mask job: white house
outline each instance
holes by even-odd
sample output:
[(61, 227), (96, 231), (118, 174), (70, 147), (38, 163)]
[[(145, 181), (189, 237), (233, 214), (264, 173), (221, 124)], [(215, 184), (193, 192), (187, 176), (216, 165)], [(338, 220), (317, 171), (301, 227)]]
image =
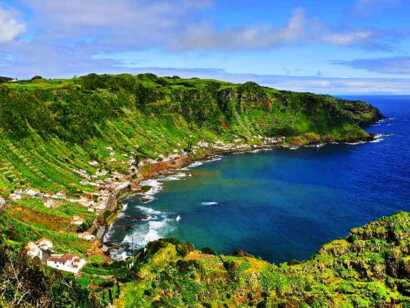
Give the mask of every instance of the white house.
[(78, 234), (78, 237), (83, 240), (90, 241), (91, 241), (95, 240), (95, 236), (88, 232), (86, 232)]
[(59, 270), (74, 273), (74, 274), (78, 273), (81, 269), (86, 263), (86, 261), (77, 256), (69, 254), (66, 254), (62, 255), (54, 255), (48, 258), (47, 261), (47, 266)]
[(26, 255), (33, 259), (37, 257), (41, 260), (43, 257), (43, 252), (37, 244), (33, 242), (29, 242), (25, 247), (24, 252), (25, 250)]
[(50, 240), (43, 238), (35, 242), (30, 242), (26, 245), (24, 250), (27, 256), (31, 257), (33, 259), (37, 257), (41, 260), (47, 256), (53, 249), (53, 244)]
[(53, 247), (53, 243), (50, 240), (43, 238), (36, 242), (37, 246), (43, 251), (52, 251)]
[(72, 217), (71, 224), (74, 225), (78, 225), (78, 226), (82, 225), (85, 221), (84, 219), (79, 216), (75, 215)]
[(17, 191), (13, 192), (12, 194), (10, 194), (9, 198), (13, 201), (17, 201), (22, 199), (22, 195), (21, 191)]
[(63, 191), (61, 191), (53, 195), (53, 198), (56, 199), (61, 200), (65, 200), (66, 198), (66, 193)]

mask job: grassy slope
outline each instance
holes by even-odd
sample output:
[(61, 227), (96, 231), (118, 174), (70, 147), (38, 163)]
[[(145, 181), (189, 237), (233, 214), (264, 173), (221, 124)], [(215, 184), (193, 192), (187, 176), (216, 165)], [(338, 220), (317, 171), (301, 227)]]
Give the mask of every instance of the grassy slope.
[[(70, 196), (77, 197), (84, 192), (92, 192), (95, 188), (80, 183), (82, 179), (75, 170), (82, 169), (93, 175), (98, 169), (88, 163), (92, 160), (100, 161), (99, 167), (114, 172), (127, 173), (129, 158), (158, 158), (160, 154), (170, 154), (174, 150), (189, 150), (191, 146), (202, 140), (212, 143), (221, 140), (228, 142), (240, 138), (244, 143), (253, 144), (260, 142), (258, 136), (285, 136), (287, 144), (298, 145), (314, 142), (351, 141), (370, 137), (360, 126), (376, 121), (380, 116), (378, 110), (365, 103), (337, 100), (332, 97), (301, 93), (284, 92), (248, 83), (241, 85), (209, 80), (170, 78), (161, 78), (148, 74), (136, 76), (126, 75), (93, 75), (67, 80), (41, 80), (16, 82), (0, 84), (0, 196), (7, 198), (10, 193), (19, 188), (33, 188), (52, 193), (64, 191)], [(46, 209), (42, 203), (35, 200), (23, 200), (10, 203), (0, 217), (0, 224), (6, 245), (17, 252), (29, 241), (45, 237), (53, 240), (58, 252), (72, 252), (89, 258), (89, 265), (80, 281), (82, 286), (91, 286), (104, 296), (103, 303), (109, 303), (117, 292), (117, 281), (128, 282), (130, 274), (124, 271), (123, 265), (106, 266), (102, 257), (89, 252), (94, 248), (91, 243), (78, 240), (77, 231), (69, 222), (74, 214), (90, 221), (96, 218), (79, 205), (67, 203), (53, 210)], [(107, 147), (112, 147), (115, 153), (114, 159)]]

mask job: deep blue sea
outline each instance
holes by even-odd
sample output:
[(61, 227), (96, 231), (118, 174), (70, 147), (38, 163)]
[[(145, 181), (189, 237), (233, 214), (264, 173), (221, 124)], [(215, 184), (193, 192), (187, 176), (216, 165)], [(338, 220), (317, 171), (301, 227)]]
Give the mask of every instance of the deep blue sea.
[(410, 97), (349, 97), (363, 99), (378, 107), (388, 119), (371, 127), (367, 130), (385, 136), (378, 142), (355, 145), (330, 145), (320, 148), (305, 148), (294, 151), (280, 150), (231, 156), (196, 167), (182, 170), (175, 176), (148, 182), (153, 187), (143, 200), (140, 195), (129, 199), (124, 212), (114, 225), (110, 233), (112, 241), (126, 246), (139, 247), (160, 237), (171, 237), (192, 243), (199, 248), (208, 247), (220, 253), (228, 254), (240, 249), (270, 261), (277, 262), (310, 258), (325, 242), (346, 236), (351, 228), (402, 210), (410, 211)]

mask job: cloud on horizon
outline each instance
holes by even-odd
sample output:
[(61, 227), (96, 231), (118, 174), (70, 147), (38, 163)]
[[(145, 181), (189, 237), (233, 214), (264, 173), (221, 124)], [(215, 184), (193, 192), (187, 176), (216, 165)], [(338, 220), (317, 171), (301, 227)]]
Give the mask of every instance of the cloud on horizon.
[(355, 12), (364, 15), (369, 15), (375, 12), (379, 12), (385, 9), (397, 7), (399, 5), (404, 1), (402, 0), (358, 0), (355, 6), (354, 7)]
[(386, 57), (384, 58), (358, 59), (350, 61), (336, 61), (333, 63), (340, 65), (348, 66), (352, 68), (357, 69), (365, 70), (371, 72), (387, 74), (402, 75), (410, 75), (410, 57)]

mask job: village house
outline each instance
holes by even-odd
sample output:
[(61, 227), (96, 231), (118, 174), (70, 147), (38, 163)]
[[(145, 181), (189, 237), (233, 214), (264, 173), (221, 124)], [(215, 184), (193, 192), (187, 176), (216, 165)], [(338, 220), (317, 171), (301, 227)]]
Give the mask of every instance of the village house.
[(76, 170), (73, 171), (75, 172), (82, 177), (88, 180), (92, 179), (91, 178), (87, 172), (87, 171), (80, 169)]
[(52, 252), (53, 248), (53, 243), (49, 240), (45, 238), (41, 239), (36, 242), (28, 242), (24, 249), (25, 254), (31, 258), (38, 258), (43, 261), (47, 256), (48, 254)]
[(9, 195), (10, 200), (15, 201), (21, 200), (22, 198), (22, 192), (19, 190), (14, 191), (10, 196)]
[(33, 242), (28, 242), (24, 249), (25, 254), (29, 257), (33, 259), (35, 258), (39, 258), (41, 261), (43, 258), (43, 252), (37, 244)]
[(79, 233), (78, 235), (79, 239), (85, 240), (87, 241), (91, 241), (95, 240), (96, 237), (90, 233), (89, 232), (85, 232), (83, 233)]
[(96, 204), (95, 203), (92, 199), (90, 199), (88, 195), (82, 195), (78, 201), (79, 204), (86, 207), (90, 207)]
[(64, 191), (61, 191), (59, 192), (54, 195), (53, 194), (53, 198), (61, 200), (64, 200), (66, 197), (66, 195)]
[(36, 190), (32, 189), (27, 189), (23, 191), (23, 194), (29, 197), (39, 197), (39, 198), (43, 197), (43, 194), (40, 192)]
[(100, 170), (101, 169), (97, 170), (96, 175), (97, 177), (101, 177), (106, 176), (109, 172), (106, 170), (104, 169)]
[(45, 207), (50, 208), (55, 208), (61, 204), (63, 202), (60, 200), (56, 200), (52, 198), (48, 197), (44, 198), (44, 203)]
[(85, 222), (84, 219), (79, 216), (75, 215), (74, 215), (71, 220), (71, 224), (74, 225), (78, 225), (78, 226), (82, 225)]
[(36, 243), (39, 248), (43, 251), (52, 251), (53, 247), (53, 243), (50, 240), (43, 238), (36, 242)]
[(65, 254), (63, 255), (54, 255), (48, 258), (47, 261), (47, 266), (48, 266), (55, 269), (73, 273), (75, 274), (79, 272), (81, 269), (86, 263), (86, 261), (77, 256), (69, 254)]

